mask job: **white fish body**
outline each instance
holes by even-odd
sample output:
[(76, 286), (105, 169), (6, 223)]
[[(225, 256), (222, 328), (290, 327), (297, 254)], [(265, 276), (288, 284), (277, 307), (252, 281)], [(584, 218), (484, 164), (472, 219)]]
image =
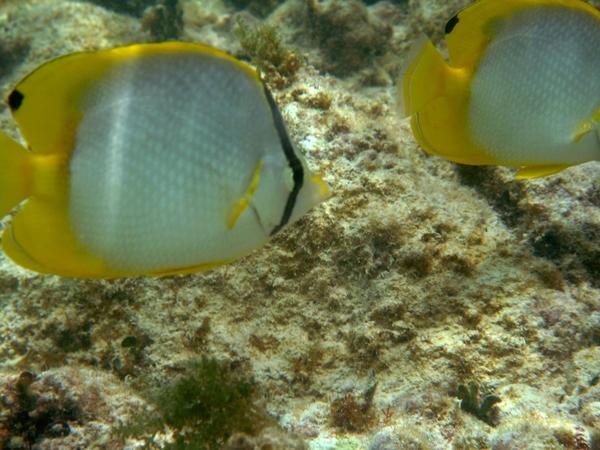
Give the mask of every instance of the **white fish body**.
[[(170, 43), (141, 45), (67, 56), (46, 64), (24, 80), (9, 97), (9, 105), (33, 151), (29, 156), (4, 136), (0, 145), (0, 158), (20, 167), (22, 178), (32, 178), (34, 183), (20, 187), (20, 197), (28, 199), (3, 236), (4, 251), (21, 265), (42, 272), (81, 277), (109, 277), (148, 274), (167, 274), (203, 270), (234, 260), (261, 246), (275, 233), (327, 196), (327, 186), (320, 178), (310, 173), (302, 156), (294, 150), (275, 102), (253, 69), (218, 50), (196, 44)], [(15, 198), (0, 199), (0, 212), (8, 211), (15, 203)], [(13, 185), (0, 187), (14, 190), (19, 180), (6, 180)], [(40, 122), (40, 116), (51, 118)]]

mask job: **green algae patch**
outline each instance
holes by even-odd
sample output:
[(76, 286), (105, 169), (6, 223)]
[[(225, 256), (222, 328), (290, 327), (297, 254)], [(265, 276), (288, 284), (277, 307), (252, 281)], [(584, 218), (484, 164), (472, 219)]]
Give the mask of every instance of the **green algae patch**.
[[(148, 448), (186, 449), (209, 450), (222, 448), (229, 438), (235, 434), (255, 435), (272, 422), (262, 408), (257, 405), (257, 390), (254, 381), (229, 365), (210, 358), (202, 358), (188, 363), (180, 376), (170, 384), (155, 392), (146, 395), (155, 408), (153, 412), (122, 429), (122, 435), (144, 439)], [(166, 432), (173, 435), (168, 445), (160, 444), (156, 441), (157, 434)]]
[(468, 386), (462, 385), (458, 385), (457, 396), (461, 401), (460, 406), (462, 410), (471, 414), (491, 426), (497, 426), (497, 411), (494, 405), (502, 400), (499, 397), (488, 393), (480, 397), (478, 385), (470, 382)]

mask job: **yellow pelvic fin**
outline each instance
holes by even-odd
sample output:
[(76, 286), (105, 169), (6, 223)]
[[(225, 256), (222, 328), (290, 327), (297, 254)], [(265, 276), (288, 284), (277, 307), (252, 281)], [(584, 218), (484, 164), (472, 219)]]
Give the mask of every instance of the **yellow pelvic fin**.
[(29, 152), (16, 142), (6, 135), (0, 132), (0, 218), (4, 216), (22, 201), (30, 195), (31, 189), (31, 156)]
[(515, 176), (516, 179), (529, 179), (542, 177), (554, 174), (559, 172), (569, 167), (568, 165), (543, 165), (539, 166), (533, 166), (520, 168), (516, 173)]
[(255, 70), (225, 52), (205, 45), (180, 42), (168, 42), (155, 44), (141, 44), (111, 49), (70, 54), (45, 63), (21, 81), (8, 97), (7, 101), (24, 137), (34, 153), (71, 153), (76, 130), (82, 114), (82, 98), (93, 82), (102, 78), (111, 69), (131, 60), (159, 55), (188, 54), (192, 53), (221, 58), (230, 62), (240, 69), (245, 71), (260, 85), (260, 80)]
[(227, 225), (228, 229), (234, 228), (239, 218), (251, 203), (251, 201), (260, 183), (260, 176), (264, 161), (260, 160), (255, 168), (250, 182), (242, 198), (241, 198), (234, 204), (229, 213), (227, 219)]
[(600, 120), (600, 107), (592, 116), (592, 117), (586, 120), (580, 124), (575, 132), (574, 137), (574, 142), (578, 142), (589, 132), (596, 128)]
[(582, 0), (479, 0), (460, 12), (448, 21), (445, 28), (447, 45), (452, 65), (456, 67), (465, 67), (472, 68), (476, 66), (494, 34), (494, 24), (496, 20), (506, 18), (517, 12), (531, 8), (549, 6), (570, 8), (584, 11), (590, 13), (600, 20), (600, 11)]

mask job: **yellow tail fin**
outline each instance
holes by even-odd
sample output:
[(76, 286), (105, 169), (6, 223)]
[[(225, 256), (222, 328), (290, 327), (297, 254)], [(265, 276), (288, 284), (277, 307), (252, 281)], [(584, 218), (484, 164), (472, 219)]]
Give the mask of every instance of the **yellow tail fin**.
[(447, 64), (442, 56), (428, 39), (422, 39), (413, 50), (414, 58), (405, 71), (401, 80), (403, 113), (408, 116), (412, 116), (411, 127), (416, 139), (423, 149), (429, 153), (459, 163), (476, 165), (491, 164), (495, 162), (483, 149), (477, 147), (470, 138), (468, 123), (468, 106), (470, 74), (469, 69), (453, 67)]
[(4, 216), (22, 201), (30, 195), (30, 185), (31, 171), (30, 156), (27, 150), (6, 135), (0, 132), (0, 218)]
[(450, 69), (446, 62), (429, 39), (423, 37), (415, 42), (407, 58), (408, 64), (402, 73), (399, 81), (398, 100), (399, 109), (403, 117), (410, 116), (422, 109), (435, 99), (443, 95), (446, 88), (445, 85)]

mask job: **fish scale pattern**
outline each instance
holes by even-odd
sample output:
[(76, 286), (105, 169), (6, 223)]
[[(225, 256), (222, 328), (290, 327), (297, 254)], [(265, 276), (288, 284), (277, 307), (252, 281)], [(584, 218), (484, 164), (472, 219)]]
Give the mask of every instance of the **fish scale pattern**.
[(168, 268), (185, 267), (235, 258), (262, 244), (268, 237), (252, 213), (245, 215), (234, 233), (225, 226), (229, 210), (243, 194), (259, 161), (269, 152), (281, 152), (279, 138), (273, 126), (270, 109), (255, 79), (231, 62), (210, 56), (192, 55), (184, 57), (179, 55), (139, 59), (121, 66), (94, 86), (84, 100), (84, 115), (78, 131), (70, 169), (69, 213), (75, 234), (85, 247), (116, 269), (155, 272)]
[(515, 165), (526, 165), (541, 160), (551, 163), (575, 164), (600, 157), (600, 144), (595, 132), (590, 133), (576, 143), (574, 137), (577, 129), (600, 108), (600, 22), (586, 12), (556, 7), (540, 7), (521, 12), (497, 22), (494, 36), (478, 66), (472, 83), (469, 110), (469, 126), (475, 143), (489, 151), (496, 159), (507, 160)]

